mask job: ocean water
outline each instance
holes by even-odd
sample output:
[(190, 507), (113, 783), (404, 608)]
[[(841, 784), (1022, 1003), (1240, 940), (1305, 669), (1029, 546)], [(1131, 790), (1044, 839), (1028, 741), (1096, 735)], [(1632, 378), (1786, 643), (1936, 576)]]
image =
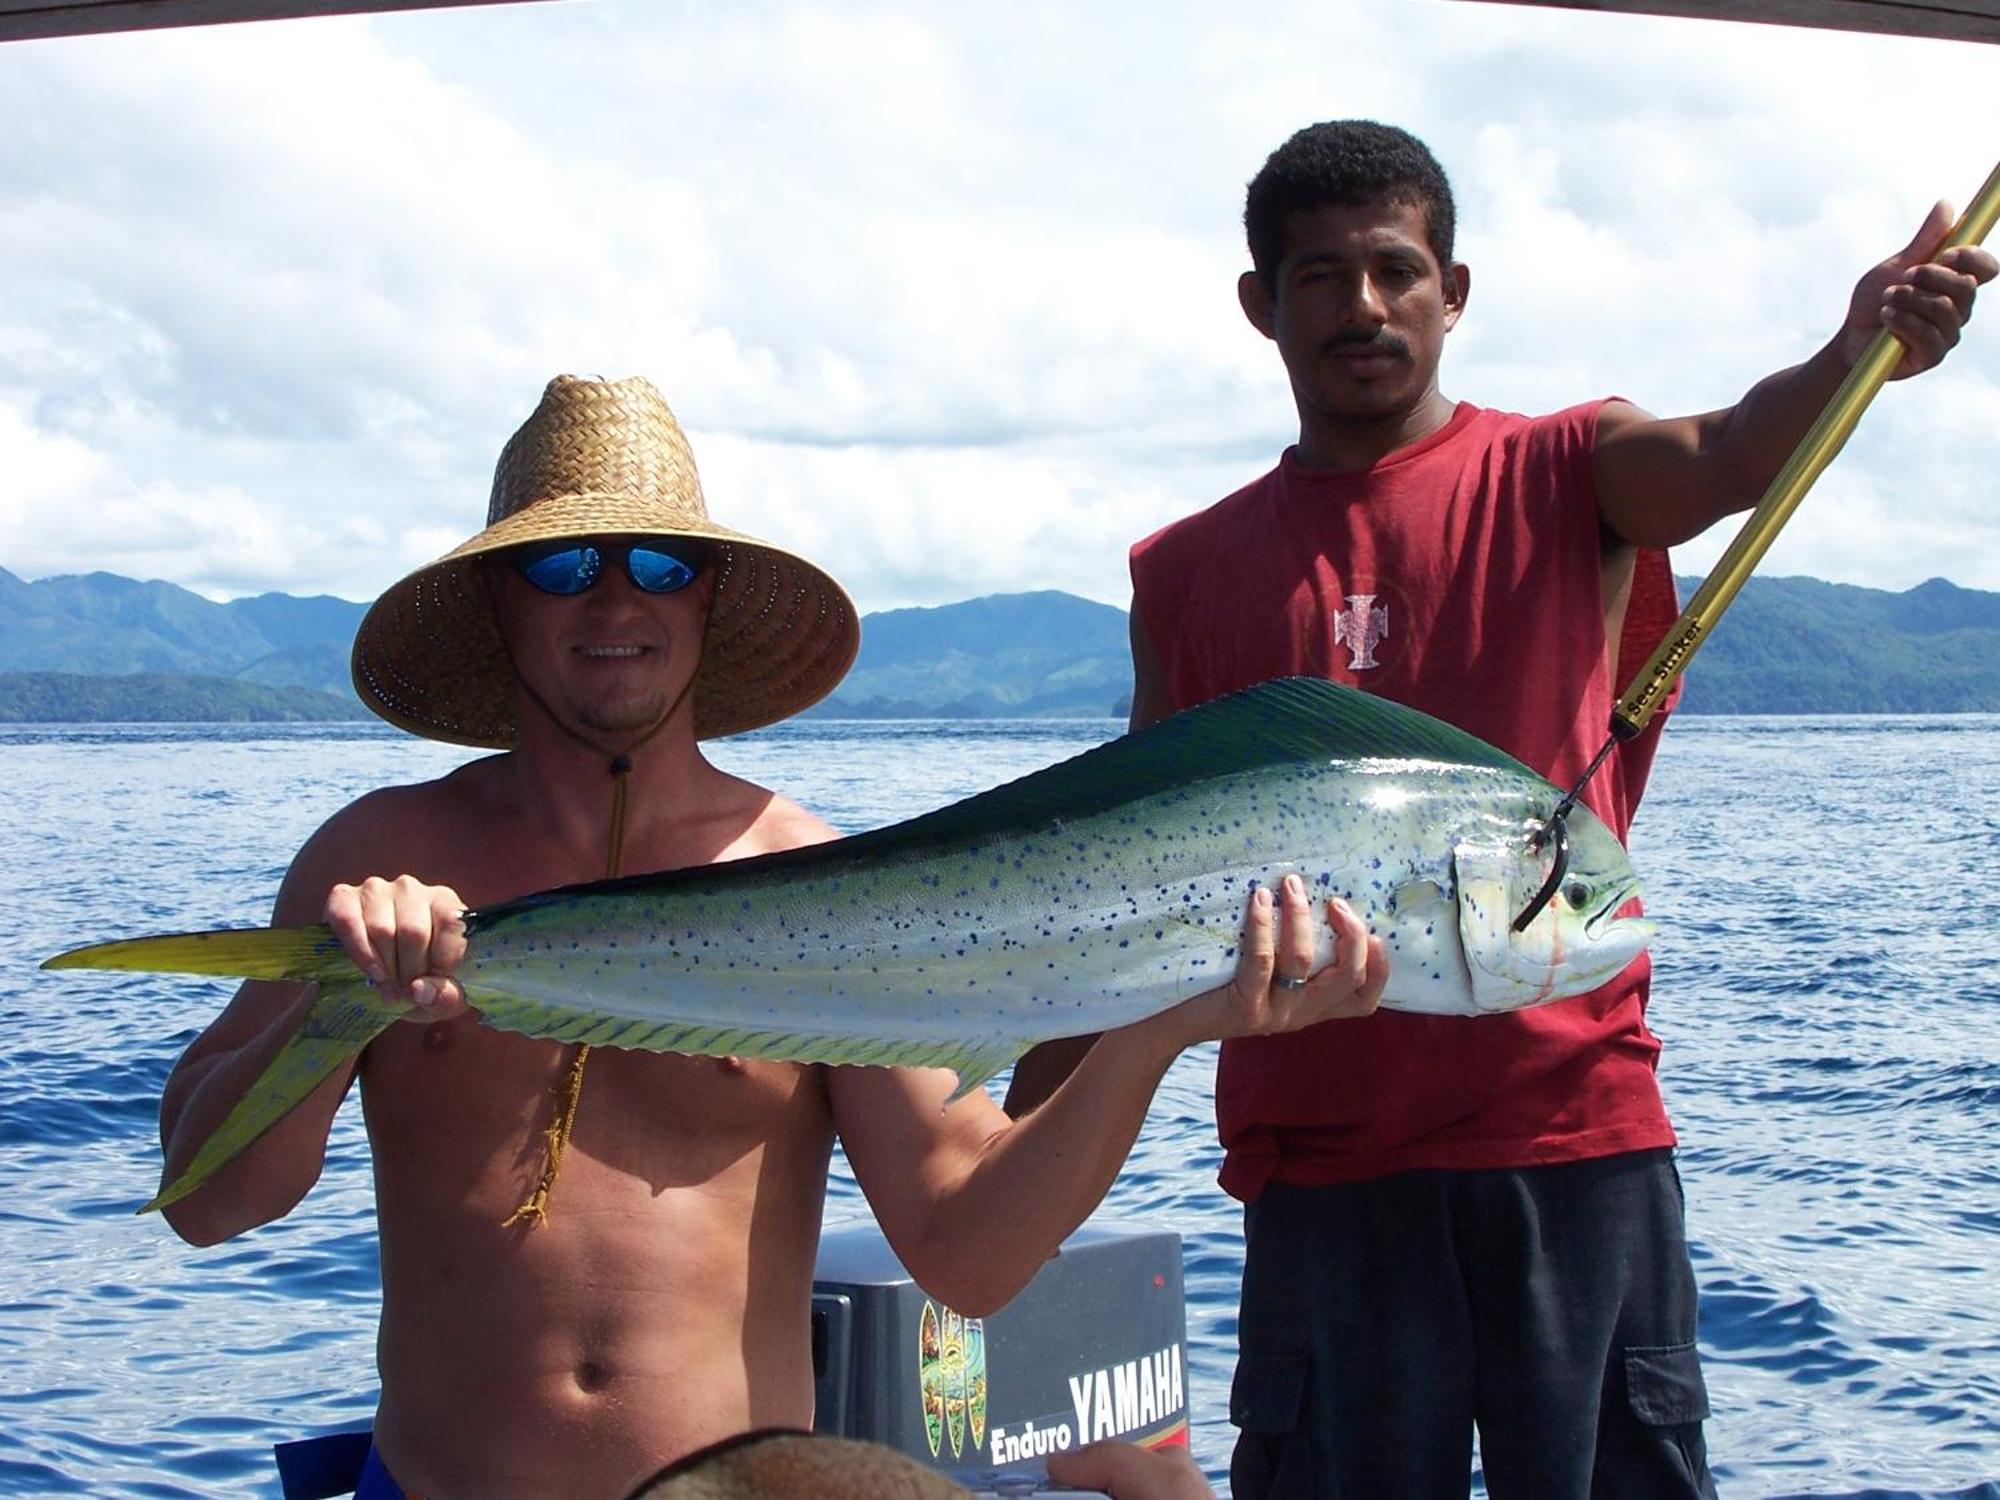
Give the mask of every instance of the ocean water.
[[(1653, 1020), (1667, 1047), (1661, 1075), (1680, 1131), (1711, 1397), (1710, 1449), (1724, 1496), (1947, 1496), (2000, 1500), (2000, 902), (2000, 716), (1899, 719), (1684, 719), (1669, 733), (1633, 843), (1661, 929)], [(0, 727), (0, 1342), (0, 1494), (173, 1496), (272, 1495), (271, 1442), (363, 1418), (370, 1412), (377, 1281), (365, 1148), (352, 1102), (337, 1124), (323, 1182), (292, 1217), (228, 1244), (197, 1252), (134, 1210), (156, 1181), (156, 1099), (167, 1068), (224, 996), (196, 982), (36, 972), (47, 954), (89, 939), (262, 920), (288, 857), (323, 817), (370, 786), (439, 774), (465, 754), (369, 727)], [(713, 746), (729, 768), (785, 789), (847, 830), (908, 816), (1084, 749), (1119, 726), (1091, 723), (799, 724)], [(1170, 1223), (1185, 1236), (1195, 1453), (1213, 1475), (1225, 1472), (1240, 1240), (1236, 1211), (1214, 1186), (1210, 1051), (1188, 1054), (1169, 1077), (1107, 1212)], [(830, 1195), (830, 1222), (866, 1212), (844, 1173)]]

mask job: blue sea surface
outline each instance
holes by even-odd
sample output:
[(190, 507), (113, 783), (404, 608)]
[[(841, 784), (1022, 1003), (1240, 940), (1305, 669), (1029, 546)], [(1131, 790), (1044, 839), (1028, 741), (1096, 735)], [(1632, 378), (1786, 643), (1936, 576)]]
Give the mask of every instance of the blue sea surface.
[[(1681, 720), (1667, 737), (1633, 844), (1660, 930), (1652, 1022), (1666, 1044), (1661, 1077), (1680, 1132), (1711, 1399), (1710, 1451), (1724, 1496), (2000, 1497), (2000, 911), (1992, 860), (2000, 844), (2000, 716)], [(289, 856), (325, 816), (370, 787), (438, 775), (469, 754), (369, 726), (0, 726), (0, 1312), (0, 1494), (162, 1496), (275, 1495), (270, 1444), (370, 1415), (378, 1286), (366, 1150), (351, 1102), (336, 1125), (322, 1182), (292, 1216), (222, 1246), (196, 1251), (135, 1210), (157, 1179), (157, 1095), (171, 1063), (226, 998), (223, 986), (151, 977), (38, 973), (41, 958), (88, 939), (263, 921)], [(725, 767), (781, 788), (849, 831), (912, 815), (1076, 752), (1116, 732), (1113, 722), (803, 723), (711, 746)], [(1169, 1224), (1185, 1237), (1195, 1456), (1220, 1480), (1233, 1435), (1225, 1416), (1242, 1248), (1237, 1210), (1215, 1187), (1211, 1049), (1198, 1050), (1171, 1072), (1107, 1213)], [(867, 1212), (838, 1162), (829, 1222)]]

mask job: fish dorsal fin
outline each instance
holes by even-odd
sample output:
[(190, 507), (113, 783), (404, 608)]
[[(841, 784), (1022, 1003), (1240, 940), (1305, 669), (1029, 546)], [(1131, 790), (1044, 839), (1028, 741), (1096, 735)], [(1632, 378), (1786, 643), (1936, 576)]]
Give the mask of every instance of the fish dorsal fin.
[(659, 889), (685, 882), (722, 886), (796, 868), (916, 852), (957, 841), (1037, 830), (1205, 780), (1274, 765), (1380, 758), (1432, 761), (1533, 773), (1509, 755), (1464, 731), (1399, 703), (1316, 677), (1278, 678), (1208, 702), (1034, 773), (908, 821), (823, 844), (714, 865), (599, 882), (525, 898), (473, 914), (474, 926), (524, 908), (589, 892), (642, 886)]
[[(1104, 743), (1066, 761), (878, 833), (944, 841), (977, 831), (1036, 828), (1053, 820), (1078, 818), (1193, 783), (1270, 766), (1378, 758), (1432, 761), (1526, 771), (1515, 759), (1460, 729), (1401, 704), (1320, 678), (1291, 677), (1274, 679), (1172, 715), (1141, 731)], [(877, 836), (864, 833), (852, 845)]]

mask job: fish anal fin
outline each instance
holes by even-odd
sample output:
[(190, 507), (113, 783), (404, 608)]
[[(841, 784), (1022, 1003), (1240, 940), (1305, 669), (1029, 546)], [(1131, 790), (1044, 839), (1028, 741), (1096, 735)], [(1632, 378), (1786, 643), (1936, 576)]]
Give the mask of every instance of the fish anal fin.
[(602, 1017), (586, 1011), (482, 988), (472, 1001), (483, 1022), (499, 1029), (533, 1037), (646, 1051), (855, 1066), (946, 1067), (958, 1074), (959, 1082), (950, 1099), (957, 1100), (1010, 1065), (1028, 1050), (1029, 1043), (1015, 1040), (976, 1045), (933, 1039), (875, 1038), (708, 1025), (662, 1024)]
[(246, 1149), (390, 1025), (408, 1008), (385, 1005), (368, 986), (357, 983), (325, 986), (302, 1019), (300, 1025), (189, 1161), (139, 1212), (152, 1212), (190, 1195)]

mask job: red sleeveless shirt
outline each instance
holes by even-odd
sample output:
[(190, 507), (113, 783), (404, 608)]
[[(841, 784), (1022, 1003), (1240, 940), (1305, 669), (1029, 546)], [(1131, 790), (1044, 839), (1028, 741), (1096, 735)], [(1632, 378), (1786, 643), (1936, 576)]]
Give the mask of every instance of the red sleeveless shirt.
[[(1460, 404), (1445, 427), (1356, 474), (1305, 470), (1288, 450), (1275, 470), (1210, 508), (1144, 539), (1131, 550), (1134, 607), (1157, 654), (1177, 709), (1280, 675), (1313, 674), (1382, 695), (1458, 724), (1569, 788), (1604, 741), (1617, 691), (1607, 663), (1599, 520), (1591, 464), (1600, 401), (1533, 419)], [(1644, 1023), (1650, 963), (1644, 956), (1599, 992), (1524, 1011), (1469, 1019), (1383, 1012), (1286, 1037), (1225, 1042), (1216, 1083), (1225, 1190), (1247, 1202), (1272, 1179), (1313, 1186), (1414, 1169), (1541, 1165), (1675, 1143), (1654, 1076), (1659, 1045)], [(1665, 552), (1641, 552), (1617, 661), (1626, 679), (1643, 663), (1678, 610)], [(1600, 769), (1582, 797), (1622, 840), (1630, 830), (1665, 714)]]

